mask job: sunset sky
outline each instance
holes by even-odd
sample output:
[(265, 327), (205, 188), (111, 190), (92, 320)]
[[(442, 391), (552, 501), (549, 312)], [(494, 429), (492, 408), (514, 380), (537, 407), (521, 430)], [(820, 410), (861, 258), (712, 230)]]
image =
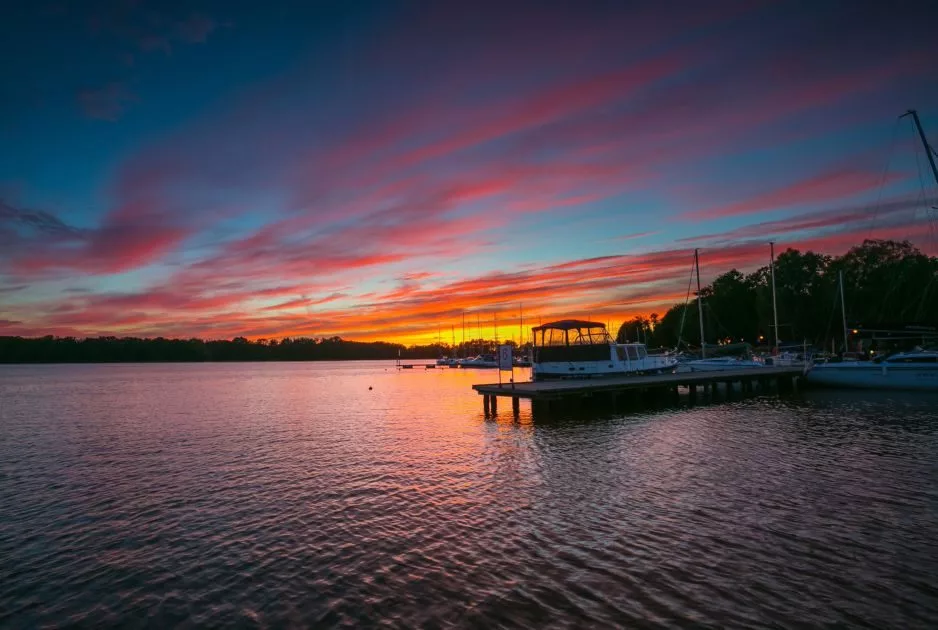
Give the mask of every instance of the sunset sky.
[(869, 237), (909, 239), (929, 253), (938, 253), (927, 213), (936, 191), (909, 120), (897, 116), (916, 107), (933, 142), (938, 144), (938, 4), (931, 2), (185, 2), (35, 0), (4, 11), (0, 42), (0, 335), (116, 335), (219, 338), (319, 336), (420, 342), (462, 335), (462, 317), (491, 337), (495, 311), (502, 336), (518, 336), (519, 303), (528, 322), (575, 316), (614, 322), (684, 301), (695, 246), (700, 248), (704, 283), (733, 266), (747, 271), (768, 263), (768, 243), (837, 254)]

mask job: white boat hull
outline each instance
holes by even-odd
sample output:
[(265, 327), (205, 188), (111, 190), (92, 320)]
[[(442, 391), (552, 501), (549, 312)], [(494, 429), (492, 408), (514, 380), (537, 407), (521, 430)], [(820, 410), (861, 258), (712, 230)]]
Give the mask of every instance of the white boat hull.
[(621, 362), (617, 357), (604, 361), (546, 362), (534, 364), (536, 380), (566, 378), (587, 378), (647, 374), (673, 371), (677, 361), (669, 357), (646, 356), (640, 359), (627, 359)]
[(834, 387), (876, 389), (938, 391), (938, 364), (929, 366), (921, 365), (889, 365), (884, 363), (860, 362), (817, 364), (807, 373), (807, 381), (812, 384)]
[(764, 363), (746, 360), (734, 360), (730, 361), (712, 360), (703, 359), (684, 363), (679, 366), (678, 372), (703, 372), (726, 371), (732, 371), (742, 369), (757, 369), (765, 367)]

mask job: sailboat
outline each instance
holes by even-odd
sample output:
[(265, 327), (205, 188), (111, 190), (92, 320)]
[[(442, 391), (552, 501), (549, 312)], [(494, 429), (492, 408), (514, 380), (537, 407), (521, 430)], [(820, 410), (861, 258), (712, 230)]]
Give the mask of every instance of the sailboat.
[(749, 359), (733, 356), (721, 356), (707, 358), (705, 338), (699, 266), (699, 250), (695, 249), (694, 256), (694, 261), (697, 284), (697, 298), (701, 345), (701, 358), (684, 362), (679, 365), (679, 371), (703, 372), (722, 371), (764, 367), (764, 363), (754, 358)]
[[(910, 351), (901, 352), (867, 361), (845, 360), (814, 364), (807, 373), (808, 383), (838, 387), (938, 391), (938, 351), (917, 348)], [(934, 179), (938, 185), (938, 169), (935, 162), (935, 150), (929, 145), (916, 110), (909, 110), (900, 117), (911, 116), (928, 159)], [(838, 276), (845, 356), (848, 349), (848, 343), (844, 294), (843, 273)]]
[(938, 351), (918, 348), (910, 351), (900, 352), (867, 361), (849, 360), (846, 355), (848, 344), (844, 298), (843, 274), (839, 273), (839, 287), (845, 354), (842, 360), (813, 364), (806, 375), (808, 383), (825, 386), (853, 388), (938, 391)]

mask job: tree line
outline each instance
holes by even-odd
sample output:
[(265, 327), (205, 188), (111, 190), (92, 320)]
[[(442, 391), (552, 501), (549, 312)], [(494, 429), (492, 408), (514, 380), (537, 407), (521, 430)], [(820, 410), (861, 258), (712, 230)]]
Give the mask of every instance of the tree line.
[(218, 340), (115, 337), (99, 337), (80, 339), (69, 337), (54, 337), (28, 338), (7, 336), (0, 338), (0, 363), (76, 363), (99, 362), (194, 362), (217, 361), (296, 361), (329, 360), (394, 359), (399, 357), (409, 359), (437, 357), (440, 350), (434, 346), (411, 346), (382, 342), (360, 342), (345, 340), (338, 337), (324, 338), (286, 338), (282, 340), (248, 340), (242, 336), (229, 340)]
[[(938, 257), (927, 256), (907, 241), (867, 240), (838, 257), (789, 249), (775, 259), (775, 290), (781, 345), (806, 343), (820, 348), (843, 347), (843, 332), (838, 277), (843, 273), (844, 299), (849, 340), (872, 336), (868, 331), (914, 327), (918, 330), (938, 329)], [(745, 342), (757, 346), (771, 346), (774, 342), (771, 271), (767, 265), (747, 275), (735, 269), (724, 273), (700, 291), (704, 312), (704, 336), (707, 344)], [(644, 340), (649, 346), (678, 347), (700, 347), (700, 338), (696, 292), (690, 292), (686, 303), (673, 305), (663, 316), (653, 313), (648, 317), (636, 317), (622, 324), (618, 331), (618, 342)]]

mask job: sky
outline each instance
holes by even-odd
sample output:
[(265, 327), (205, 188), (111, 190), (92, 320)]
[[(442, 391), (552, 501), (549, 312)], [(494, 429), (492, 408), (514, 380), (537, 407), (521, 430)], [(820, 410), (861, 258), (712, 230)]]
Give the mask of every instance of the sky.
[(0, 37), (0, 335), (141, 336), (266, 339), (307, 336), (420, 343), (466, 337), (518, 338), (526, 325), (577, 316), (615, 324), (686, 300), (694, 249), (699, 247), (703, 283), (732, 268), (750, 271), (769, 263), (769, 246), (840, 254), (867, 238), (908, 239), (928, 253), (938, 253), (933, 211), (937, 191), (910, 119), (897, 116), (915, 107), (930, 138), (938, 138), (938, 5), (932, 2), (623, 1), (537, 2), (184, 2), (36, 0), (5, 10)]

